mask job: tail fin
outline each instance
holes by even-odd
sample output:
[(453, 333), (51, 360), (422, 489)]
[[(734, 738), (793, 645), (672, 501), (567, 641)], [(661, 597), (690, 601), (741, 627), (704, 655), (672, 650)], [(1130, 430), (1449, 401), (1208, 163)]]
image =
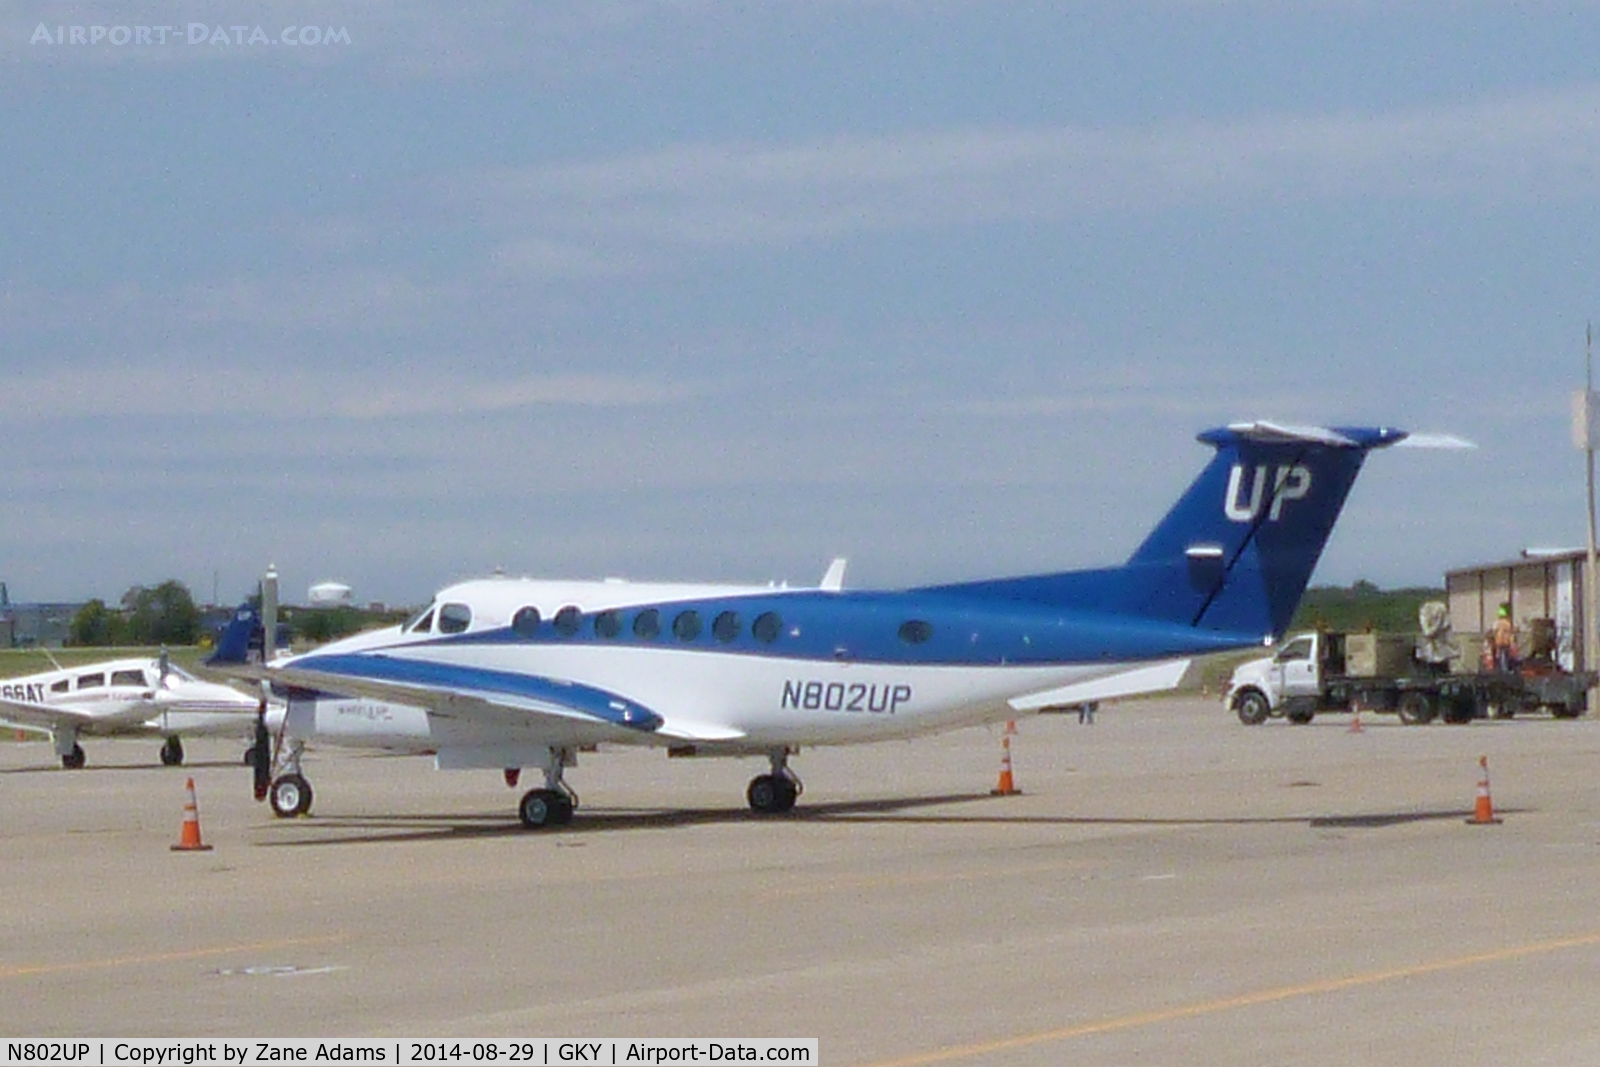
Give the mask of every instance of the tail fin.
[(1128, 584), (1123, 609), (1211, 630), (1281, 635), (1288, 625), (1368, 451), (1393, 444), (1407, 435), (1400, 431), (1381, 429), (1284, 427), (1266, 423), (1238, 424), (1201, 434), (1199, 439), (1216, 447), (1217, 455), (1124, 566)]
[(941, 587), (936, 591), (1003, 598), (1132, 615), (1231, 634), (1280, 636), (1287, 627), (1367, 452), (1400, 442), (1407, 434), (1394, 429), (1298, 427), (1257, 422), (1234, 424), (1200, 434), (1198, 439), (1217, 448), (1216, 455), (1123, 567)]
[(218, 666), (228, 664), (242, 664), (250, 661), (252, 647), (257, 651), (259, 659), (261, 622), (256, 601), (252, 597), (241, 604), (219, 637), (214, 654), (205, 662), (209, 666)]

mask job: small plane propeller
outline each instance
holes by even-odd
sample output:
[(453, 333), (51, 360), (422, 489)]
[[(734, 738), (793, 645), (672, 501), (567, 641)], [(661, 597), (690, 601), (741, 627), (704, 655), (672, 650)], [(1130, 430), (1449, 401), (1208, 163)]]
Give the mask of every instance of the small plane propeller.
[(268, 705), (266, 683), (263, 683), (256, 721), (252, 757), (254, 797), (258, 802), (266, 799), (270, 790), (272, 767), (271, 736), (265, 720)]

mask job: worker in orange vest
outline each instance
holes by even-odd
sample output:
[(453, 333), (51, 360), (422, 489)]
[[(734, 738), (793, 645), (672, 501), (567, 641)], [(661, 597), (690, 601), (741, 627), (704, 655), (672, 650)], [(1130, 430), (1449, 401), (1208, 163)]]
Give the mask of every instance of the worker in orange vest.
[(1509, 603), (1502, 603), (1498, 610), (1497, 619), (1491, 632), (1489, 644), (1492, 655), (1492, 665), (1495, 670), (1508, 672), (1517, 669), (1520, 661), (1516, 646), (1515, 630), (1511, 617), (1511, 607)]

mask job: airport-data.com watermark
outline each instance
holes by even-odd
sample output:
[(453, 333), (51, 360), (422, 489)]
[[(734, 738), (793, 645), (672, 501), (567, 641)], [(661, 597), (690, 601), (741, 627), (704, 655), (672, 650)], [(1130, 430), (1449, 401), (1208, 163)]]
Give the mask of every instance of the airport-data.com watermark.
[(36, 47), (106, 46), (113, 47), (211, 46), (232, 48), (284, 46), (305, 47), (350, 46), (351, 38), (345, 26), (292, 25), (269, 32), (258, 25), (227, 25), (190, 22), (184, 25), (37, 25), (29, 43)]

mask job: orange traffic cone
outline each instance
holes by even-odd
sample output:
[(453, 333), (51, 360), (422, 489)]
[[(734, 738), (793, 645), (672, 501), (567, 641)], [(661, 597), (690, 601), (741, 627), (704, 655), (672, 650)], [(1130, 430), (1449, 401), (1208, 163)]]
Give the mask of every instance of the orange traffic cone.
[(1002, 756), (998, 784), (990, 793), (994, 796), (1009, 796), (1021, 794), (1021, 790), (1015, 787), (1011, 757), (1011, 736), (1017, 733), (1014, 721), (1008, 721), (1005, 732), (1002, 737)]
[(209, 850), (213, 847), (202, 843), (195, 790), (193, 779), (186, 779), (186, 798), (184, 804), (180, 841), (169, 848), (173, 851), (202, 851)]
[(1360, 733), (1364, 732), (1364, 727), (1361, 721), (1361, 706), (1359, 701), (1351, 703), (1352, 718), (1348, 728), (1348, 733)]
[(1478, 785), (1473, 817), (1466, 820), (1468, 825), (1482, 825), (1501, 824), (1503, 820), (1494, 816), (1491, 794), (1487, 757), (1483, 755), (1480, 759), (1481, 776)]

